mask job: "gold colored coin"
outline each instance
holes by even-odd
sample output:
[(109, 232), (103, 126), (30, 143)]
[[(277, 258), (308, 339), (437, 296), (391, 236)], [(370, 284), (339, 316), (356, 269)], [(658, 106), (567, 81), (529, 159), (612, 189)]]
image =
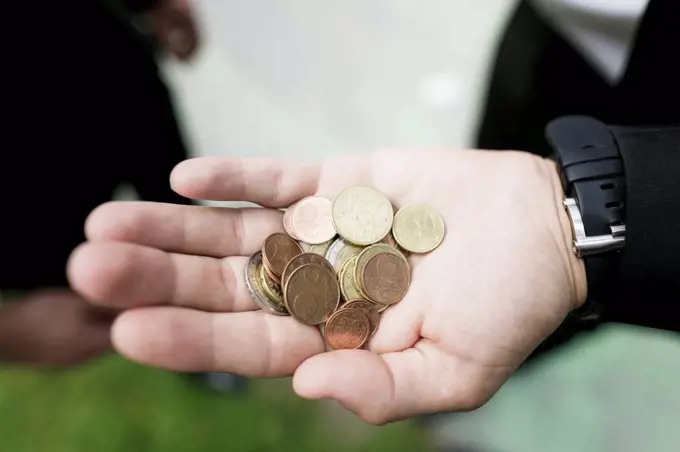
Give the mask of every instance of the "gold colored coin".
[(385, 311), (390, 305), (375, 303), (378, 313), (381, 313)]
[(263, 291), (267, 297), (282, 307), (285, 307), (281, 287), (279, 284), (277, 284), (269, 277), (264, 268), (264, 266), (259, 266), (259, 277), (258, 281), (261, 286)]
[(262, 256), (261, 252), (257, 252), (251, 256), (245, 268), (245, 272), (244, 273), (246, 286), (251, 297), (257, 304), (261, 308), (268, 313), (276, 315), (290, 315), (285, 307), (280, 306), (269, 298), (264, 292), (263, 287), (263, 282), (258, 276), (262, 266)]
[(334, 241), (333, 239), (330, 240), (324, 243), (315, 245), (309, 245), (308, 250), (304, 251), (313, 253), (318, 254), (325, 257), (326, 254), (329, 248)]
[(405, 206), (398, 210), (394, 218), (393, 228), (392, 232), (397, 243), (406, 250), (415, 253), (427, 253), (437, 248), (443, 241), (445, 234), (445, 227), (443, 218), (439, 212), (431, 206), (424, 204), (413, 204)]
[(401, 247), (399, 245), (394, 238), (393, 233), (391, 232), (379, 243), (383, 243), (391, 246), (399, 251), (406, 257), (410, 256), (410, 252), (407, 251)]
[(352, 244), (364, 246), (376, 243), (385, 238), (392, 227), (394, 212), (392, 205), (386, 195), (372, 187), (364, 186), (353, 186), (342, 191), (335, 199), (332, 206), (332, 217), (335, 228), (340, 236)]
[(343, 266), (338, 276), (341, 292), (346, 301), (364, 298), (358, 288), (355, 278), (355, 270), (358, 256), (352, 256)]
[(334, 268), (336, 272), (339, 272), (344, 265), (348, 260), (362, 252), (364, 248), (350, 244), (341, 238), (337, 238), (329, 247), (325, 255), (326, 258)]

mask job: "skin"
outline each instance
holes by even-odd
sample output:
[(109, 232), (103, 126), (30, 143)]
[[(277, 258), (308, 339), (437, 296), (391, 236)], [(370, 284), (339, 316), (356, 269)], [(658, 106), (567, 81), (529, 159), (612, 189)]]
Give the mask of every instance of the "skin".
[(83, 298), (69, 290), (61, 288), (31, 291), (18, 295), (7, 301), (0, 312), (0, 360), (34, 366), (49, 367), (66, 367), (87, 362), (103, 353), (111, 350), (110, 329), (115, 314), (109, 310), (91, 306)]
[[(93, 307), (80, 296), (64, 288), (46, 288), (15, 295), (0, 311), (0, 360), (37, 366), (60, 367), (69, 366), (86, 362), (110, 350), (110, 327), (114, 317), (113, 313)], [(159, 41), (165, 50), (176, 58), (183, 61), (190, 59), (195, 53), (199, 44), (197, 23), (189, 0), (160, 0), (157, 7), (148, 12), (148, 19)]]
[(183, 61), (189, 60), (193, 56), (199, 45), (199, 41), (198, 28), (191, 4), (190, 0), (160, 0), (155, 8), (148, 12), (148, 18), (151, 26), (154, 31), (157, 38), (163, 48), (177, 59)]
[[(563, 196), (554, 163), (522, 152), (455, 151), (391, 151), (326, 160), (316, 165), (261, 159), (196, 158), (179, 164), (170, 176), (173, 189), (189, 198), (255, 202), (266, 209), (232, 209), (133, 202), (108, 203), (94, 211), (85, 226), (89, 240), (73, 253), (69, 267), (70, 281), (77, 292), (97, 305), (126, 310), (113, 325), (113, 344), (120, 353), (143, 364), (182, 371), (222, 371), (254, 377), (279, 377), (293, 375), (293, 387), (302, 398), (334, 399), (369, 423), (380, 424), (431, 412), (471, 410), (483, 406), (528, 356), (586, 297), (584, 265), (570, 252), (571, 230), (561, 203)], [(431, 254), (412, 257), (412, 285), (406, 299), (386, 311), (367, 350), (325, 352), (319, 332), (288, 317), (271, 316), (260, 311), (248, 295), (243, 279), (244, 265), (269, 234), (283, 231), (281, 208), (311, 194), (333, 198), (341, 189), (354, 184), (372, 185), (387, 194), (396, 206), (425, 201), (441, 211), (448, 230), (443, 244)]]

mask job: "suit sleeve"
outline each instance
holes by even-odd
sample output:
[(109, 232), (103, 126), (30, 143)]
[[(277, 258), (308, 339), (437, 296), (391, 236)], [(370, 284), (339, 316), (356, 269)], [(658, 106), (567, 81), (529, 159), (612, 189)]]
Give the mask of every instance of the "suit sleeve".
[(138, 13), (142, 13), (151, 9), (157, 5), (160, 0), (115, 0), (124, 8), (129, 12), (137, 14)]
[(614, 134), (623, 159), (626, 181), (626, 243), (621, 255), (620, 278), (616, 288), (612, 288), (612, 296), (608, 306), (610, 320), (680, 332), (680, 125), (672, 127), (649, 127), (645, 128), (615, 127)]

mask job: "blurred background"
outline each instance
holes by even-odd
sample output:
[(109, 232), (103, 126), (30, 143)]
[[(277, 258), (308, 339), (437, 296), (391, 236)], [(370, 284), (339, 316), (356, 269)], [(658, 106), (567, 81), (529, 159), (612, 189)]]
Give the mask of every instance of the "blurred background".
[[(515, 376), (488, 405), (476, 412), (394, 424), (383, 428), (365, 426), (333, 404), (303, 402), (294, 396), (289, 380), (249, 381), (244, 391), (220, 390), (213, 385), (197, 384), (189, 377), (138, 366), (112, 355), (66, 370), (38, 370), (8, 363), (0, 366), (0, 451), (76, 452), (136, 450), (153, 452), (196, 451), (389, 451), (510, 452), (581, 451), (604, 452), (677, 451), (680, 444), (680, 393), (677, 386), (680, 373), (680, 345), (676, 336), (630, 327), (610, 326), (575, 341)], [(385, 148), (456, 148), (472, 146), (493, 48), (515, 2), (510, 0), (197, 0), (193, 3), (201, 44), (190, 62), (162, 56), (158, 63), (170, 93), (190, 155), (267, 156), (314, 158)], [(119, 197), (135, 196), (128, 188)]]

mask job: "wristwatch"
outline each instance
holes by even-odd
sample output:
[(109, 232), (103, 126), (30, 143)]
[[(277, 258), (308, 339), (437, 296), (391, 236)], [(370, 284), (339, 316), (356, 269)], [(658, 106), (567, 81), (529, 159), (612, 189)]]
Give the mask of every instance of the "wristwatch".
[(619, 276), (620, 250), (625, 246), (625, 195), (626, 191), (624, 167), (613, 129), (594, 118), (586, 116), (566, 116), (555, 119), (546, 127), (546, 137), (554, 152), (553, 159), (557, 162), (565, 195), (564, 205), (572, 227), (573, 236), (572, 249), (575, 255), (584, 260), (588, 287), (587, 301), (583, 307), (572, 314), (581, 321), (599, 321), (606, 307), (607, 297), (613, 280)]

